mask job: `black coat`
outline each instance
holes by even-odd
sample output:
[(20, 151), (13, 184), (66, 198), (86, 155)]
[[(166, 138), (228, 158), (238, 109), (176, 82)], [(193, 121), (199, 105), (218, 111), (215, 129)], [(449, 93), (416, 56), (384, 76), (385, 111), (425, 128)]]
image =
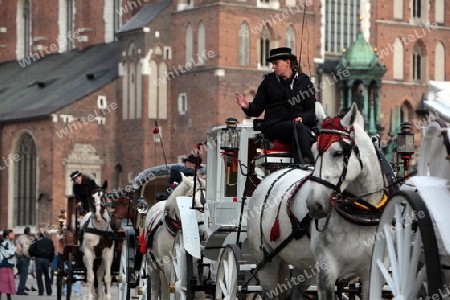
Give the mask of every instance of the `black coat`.
[[(272, 125), (282, 121), (288, 121), (292, 122), (296, 117), (302, 117), (304, 124), (309, 127), (313, 127), (315, 123), (315, 89), (309, 77), (305, 73), (300, 73), (289, 80), (280, 79), (275, 73), (268, 73), (265, 77), (258, 88), (256, 96), (250, 104), (248, 109), (242, 109), (246, 114), (253, 117), (259, 117), (265, 110), (265, 115), (261, 130), (263, 132)], [(290, 83), (293, 79), (293, 89), (290, 88)]]
[(38, 239), (32, 244), (31, 245), (29, 249), (29, 255), (32, 257), (41, 258), (45, 258), (49, 260), (49, 261), (53, 261), (54, 251), (54, 246), (53, 241), (49, 238), (42, 236)]
[(89, 209), (89, 206), (93, 191), (100, 188), (95, 182), (94, 180), (87, 176), (82, 176), (82, 180), (81, 184), (74, 184), (73, 187), (73, 191), (76, 201), (79, 202), (81, 201), (85, 209)]

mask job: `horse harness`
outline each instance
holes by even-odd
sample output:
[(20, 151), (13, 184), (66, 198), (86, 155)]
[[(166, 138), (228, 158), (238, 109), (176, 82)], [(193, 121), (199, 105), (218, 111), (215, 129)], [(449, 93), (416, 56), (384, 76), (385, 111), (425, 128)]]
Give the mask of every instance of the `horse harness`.
[[(348, 161), (353, 150), (360, 164), (361, 169), (363, 169), (363, 164), (360, 155), (359, 149), (355, 142), (355, 131), (353, 125), (349, 130), (343, 127), (340, 123), (341, 118), (335, 117), (324, 121), (322, 128), (318, 129), (318, 138), (317, 147), (321, 157), (335, 141), (339, 142), (343, 149), (343, 170), (337, 184), (333, 184), (317, 176), (311, 176), (310, 180), (314, 181), (333, 189), (330, 199), (330, 205), (346, 220), (354, 224), (362, 226), (377, 226), (384, 208), (388, 202), (389, 195), (398, 190), (398, 183), (405, 178), (396, 180), (395, 175), (389, 163), (379, 149), (375, 147), (378, 160), (384, 177), (385, 185), (384, 189), (368, 193), (361, 196), (357, 196), (347, 191), (341, 191), (341, 186), (346, 177)], [(363, 198), (382, 191), (384, 192), (382, 198), (378, 204), (373, 205), (363, 199)], [(317, 231), (322, 231), (326, 230), (330, 216), (329, 214), (323, 229), (319, 230), (318, 225), (318, 220), (315, 219)], [(350, 143), (343, 141), (348, 139)], [(322, 169), (320, 169), (320, 174), (322, 173)]]

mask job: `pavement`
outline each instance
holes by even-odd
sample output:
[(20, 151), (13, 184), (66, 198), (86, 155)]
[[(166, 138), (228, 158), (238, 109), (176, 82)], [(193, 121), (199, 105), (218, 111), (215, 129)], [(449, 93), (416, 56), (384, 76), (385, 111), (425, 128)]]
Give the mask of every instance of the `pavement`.
[[(28, 295), (13, 295), (11, 299), (18, 300), (32, 300), (36, 299), (41, 300), (53, 300), (57, 299), (56, 293), (57, 289), (56, 284), (56, 277), (54, 277), (54, 281), (52, 287), (53, 293), (51, 296), (47, 296), (44, 291), (44, 296), (39, 296), (37, 291), (27, 291)], [(75, 296), (72, 290), (72, 295), (69, 299), (78, 300), (88, 300), (88, 288), (83, 281), (81, 284), (81, 290), (82, 296)], [(111, 289), (111, 299), (118, 299), (118, 284), (113, 282)], [(31, 289), (32, 285), (37, 289), (37, 284), (35, 279), (29, 276), (26, 286)], [(16, 282), (16, 289), (19, 283), (19, 280), (17, 277)], [(62, 299), (64, 300), (67, 298), (63, 295)]]

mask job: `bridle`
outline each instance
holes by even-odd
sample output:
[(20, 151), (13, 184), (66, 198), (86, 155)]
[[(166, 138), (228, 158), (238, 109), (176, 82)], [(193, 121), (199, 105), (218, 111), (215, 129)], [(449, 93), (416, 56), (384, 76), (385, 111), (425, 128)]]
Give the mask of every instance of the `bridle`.
[[(354, 126), (351, 126), (349, 130), (342, 126), (340, 122), (343, 118), (339, 117), (335, 117), (333, 118), (329, 118), (324, 121), (321, 128), (316, 131), (317, 138), (317, 148), (319, 153), (316, 161), (320, 157), (322, 158), (318, 176), (311, 176), (310, 180), (317, 182), (333, 190), (330, 197), (330, 204), (332, 208), (344, 200), (345, 193), (341, 190), (341, 186), (345, 179), (347, 174), (348, 161), (353, 151), (360, 163), (361, 171), (363, 168), (363, 164), (360, 156), (360, 152), (355, 140), (355, 131)], [(334, 142), (338, 142), (341, 146), (343, 150), (343, 170), (336, 185), (322, 178), (323, 155), (330, 147)]]

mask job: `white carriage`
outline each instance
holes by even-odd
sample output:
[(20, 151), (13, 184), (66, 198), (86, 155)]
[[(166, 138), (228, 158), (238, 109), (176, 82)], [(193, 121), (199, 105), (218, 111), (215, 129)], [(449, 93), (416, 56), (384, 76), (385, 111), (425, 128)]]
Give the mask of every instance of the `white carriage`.
[(372, 260), (370, 290), (370, 299), (380, 299), (384, 298), (381, 286), (385, 286), (385, 291), (389, 290), (389, 299), (450, 299), (450, 232), (449, 228), (450, 194), (448, 181), (450, 177), (450, 147), (447, 121), (450, 122), (450, 82), (430, 82), (428, 98), (425, 104), (431, 112), (423, 131), (423, 137), (420, 145), (419, 154), (417, 176), (413, 176), (402, 185), (400, 191), (393, 195), (383, 213), (375, 238)]

